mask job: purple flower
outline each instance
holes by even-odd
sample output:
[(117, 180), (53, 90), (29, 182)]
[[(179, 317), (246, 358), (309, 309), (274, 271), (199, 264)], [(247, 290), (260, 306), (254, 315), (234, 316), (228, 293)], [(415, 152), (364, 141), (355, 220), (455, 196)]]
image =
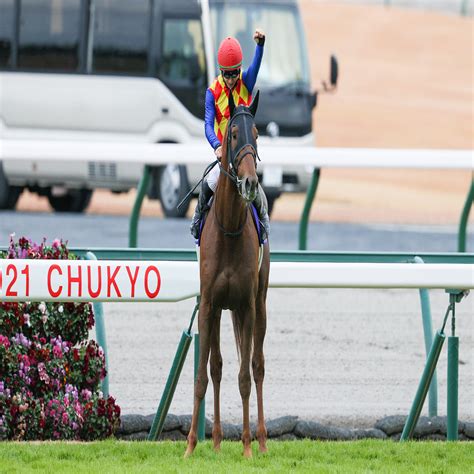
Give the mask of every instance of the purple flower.
[(27, 250), (25, 249), (20, 249), (18, 253), (18, 257), (19, 259), (23, 259), (27, 258), (28, 254)]
[(31, 345), (31, 341), (29, 341), (22, 333), (18, 333), (12, 338), (12, 342), (23, 346), (29, 348)]
[(91, 391), (87, 389), (83, 389), (81, 392), (81, 396), (84, 400), (89, 401), (92, 395), (92, 393)]

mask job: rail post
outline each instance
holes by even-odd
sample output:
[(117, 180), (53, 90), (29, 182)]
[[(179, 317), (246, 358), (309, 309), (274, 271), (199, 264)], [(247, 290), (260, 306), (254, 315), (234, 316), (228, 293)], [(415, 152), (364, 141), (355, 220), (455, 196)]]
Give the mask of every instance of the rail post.
[[(430, 304), (429, 293), (428, 289), (420, 289), (419, 292), (421, 304), (424, 336), (425, 348), (427, 359), (432, 345), (433, 339), (432, 321)], [(429, 417), (437, 416), (438, 408), (438, 388), (436, 371), (435, 369), (429, 389)], [(424, 260), (417, 256), (414, 257), (414, 262), (424, 264)]]
[(455, 334), (455, 327), (456, 323), (455, 318), (455, 302), (460, 301), (462, 298), (463, 294), (455, 290), (448, 290), (453, 307), (452, 311), (451, 328), (451, 334), (448, 338), (447, 377), (447, 441), (453, 441), (458, 440), (458, 380), (459, 358), (459, 339)]
[(458, 252), (466, 252), (466, 243), (467, 223), (470, 211), (472, 207), (474, 200), (474, 174), (471, 182), (471, 186), (466, 199), (462, 212), (459, 225), (458, 236)]
[(190, 322), (189, 327), (187, 331), (183, 331), (173, 362), (161, 399), (148, 436), (148, 441), (156, 441), (162, 432), (168, 411), (171, 404), (178, 381), (191, 343), (192, 337), (191, 332), (194, 319), (199, 307), (199, 298), (198, 296)]
[(445, 338), (445, 334), (439, 330), (436, 334), (427, 359), (425, 367), (408, 417), (405, 424), (400, 440), (404, 441), (408, 439), (412, 436), (423, 406), (431, 381), (434, 372), (436, 367)]
[(459, 356), (459, 338), (456, 336), (448, 336), (448, 356), (447, 379), (448, 388), (447, 395), (447, 438), (449, 441), (458, 440), (458, 378)]
[(147, 191), (150, 177), (150, 168), (149, 164), (144, 166), (143, 174), (138, 187), (137, 193), (132, 211), (130, 218), (129, 229), (129, 248), (137, 248), (137, 236), (138, 222), (142, 203), (145, 195)]
[(445, 315), (442, 328), (436, 333), (412, 406), (409, 415), (407, 419), (401, 436), (400, 441), (405, 441), (412, 437), (415, 427), (420, 415), (439, 357), (446, 336), (444, 332), (449, 313), (452, 312), (452, 336), (448, 339), (448, 343), (451, 347), (448, 346), (448, 378), (447, 382), (448, 386), (447, 419), (447, 440), (458, 440), (458, 351), (459, 343), (458, 339), (455, 335), (455, 304), (460, 301), (469, 293), (461, 290), (451, 289), (447, 290), (450, 302)]
[(304, 206), (299, 226), (299, 250), (307, 250), (307, 239), (308, 225), (309, 217), (313, 201), (316, 194), (320, 176), (320, 169), (316, 167), (313, 171), (312, 179), (306, 195), (305, 205)]
[[(101, 302), (95, 302), (93, 304), (95, 319), (95, 328), (97, 341), (99, 345), (102, 349), (104, 353), (105, 364), (107, 373), (105, 377), (101, 383), (101, 388), (104, 398), (108, 398), (109, 394), (109, 372), (110, 370), (108, 358), (108, 354), (106, 340), (106, 332), (104, 320), (103, 305)], [(86, 260), (97, 260), (96, 256), (90, 251), (86, 253)]]

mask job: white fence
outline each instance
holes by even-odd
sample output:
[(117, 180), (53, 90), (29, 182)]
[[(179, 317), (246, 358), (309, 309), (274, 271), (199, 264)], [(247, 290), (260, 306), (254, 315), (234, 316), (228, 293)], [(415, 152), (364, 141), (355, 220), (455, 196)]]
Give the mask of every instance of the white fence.
[[(0, 140), (0, 161), (13, 160), (92, 162), (111, 162), (155, 165), (172, 164), (210, 164), (209, 146), (202, 142), (183, 144), (152, 144), (132, 142), (94, 142), (72, 141), (18, 140)], [(267, 145), (259, 147), (259, 153), (262, 159), (262, 165), (295, 166), (304, 166), (320, 168), (376, 168), (463, 169), (474, 170), (474, 159), (473, 150), (423, 149), (392, 149), (299, 147), (296, 153), (294, 148)]]
[[(126, 261), (36, 260), (0, 260), (0, 301), (146, 301), (169, 302), (191, 298), (199, 295), (199, 274), (197, 262), (170, 261)], [(434, 264), (420, 265), (408, 263), (325, 263), (303, 262), (271, 262), (270, 287), (281, 288), (421, 288), (470, 290), (474, 288), (474, 264)]]

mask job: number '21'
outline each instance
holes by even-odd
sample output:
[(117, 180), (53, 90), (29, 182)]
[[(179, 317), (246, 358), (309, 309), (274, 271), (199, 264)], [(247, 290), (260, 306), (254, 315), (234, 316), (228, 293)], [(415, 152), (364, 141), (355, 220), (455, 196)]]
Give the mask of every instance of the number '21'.
[[(7, 287), (5, 294), (6, 297), (14, 297), (18, 296), (18, 292), (13, 289), (13, 288), (16, 283), (18, 276), (18, 270), (16, 266), (12, 264), (8, 264), (6, 268), (6, 276), (8, 277), (12, 274), (11, 280)], [(29, 265), (25, 265), (24, 269), (20, 272), (25, 278), (25, 296), (28, 297), (29, 295)]]

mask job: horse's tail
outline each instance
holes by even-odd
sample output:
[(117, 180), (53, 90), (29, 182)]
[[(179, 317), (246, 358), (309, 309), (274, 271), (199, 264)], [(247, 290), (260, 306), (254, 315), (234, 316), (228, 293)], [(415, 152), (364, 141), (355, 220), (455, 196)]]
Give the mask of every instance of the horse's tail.
[[(238, 314), (233, 311), (231, 311), (234, 333), (236, 344), (239, 364), (241, 360), (242, 344), (243, 324), (243, 319), (244, 315), (242, 313)], [(251, 354), (253, 350), (253, 333), (250, 339), (252, 347), (251, 348)]]

